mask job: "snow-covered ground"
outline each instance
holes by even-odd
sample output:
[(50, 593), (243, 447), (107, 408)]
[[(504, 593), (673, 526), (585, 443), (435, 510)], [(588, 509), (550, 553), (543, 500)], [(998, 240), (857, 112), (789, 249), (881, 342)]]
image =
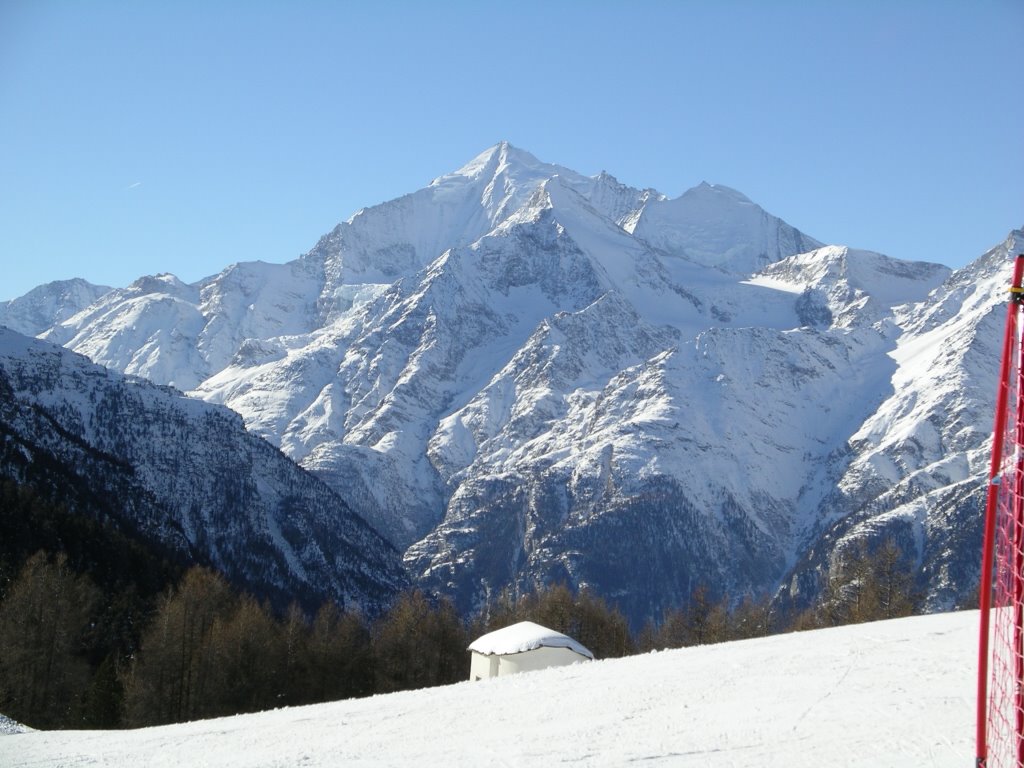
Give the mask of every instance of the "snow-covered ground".
[(971, 610), (588, 663), (487, 681), (179, 725), (120, 732), (31, 732), (0, 736), (0, 765), (7, 766), (276, 766), (474, 766), (700, 766), (704, 767), (819, 768), (830, 766), (950, 766), (973, 765), (973, 714), (977, 613)]

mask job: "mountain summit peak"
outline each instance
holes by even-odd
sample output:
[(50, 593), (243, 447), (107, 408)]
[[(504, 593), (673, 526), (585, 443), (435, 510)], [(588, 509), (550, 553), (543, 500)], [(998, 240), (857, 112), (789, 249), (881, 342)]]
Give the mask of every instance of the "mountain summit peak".
[(506, 140), (502, 140), (477, 155), (467, 163), (454, 172), (444, 175), (434, 180), (433, 185), (454, 177), (462, 177), (473, 179), (492, 176), (500, 169), (507, 166), (523, 166), (529, 168), (547, 166), (530, 153), (514, 146)]
[(713, 184), (706, 181), (701, 181), (698, 185), (690, 189), (683, 193), (683, 197), (715, 197), (727, 199), (740, 203), (752, 203), (752, 201), (742, 193), (730, 187), (719, 184)]

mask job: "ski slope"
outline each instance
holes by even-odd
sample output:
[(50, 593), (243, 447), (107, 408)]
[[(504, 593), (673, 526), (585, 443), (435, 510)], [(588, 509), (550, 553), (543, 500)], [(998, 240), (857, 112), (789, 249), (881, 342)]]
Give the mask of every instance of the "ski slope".
[(503, 768), (510, 766), (698, 766), (709, 768), (797, 768), (973, 765), (974, 669), (978, 614), (970, 610), (587, 663), (487, 681), (170, 726), (115, 732), (30, 732), (0, 736), (0, 766), (217, 766), (221, 768), (288, 766), (389, 766)]

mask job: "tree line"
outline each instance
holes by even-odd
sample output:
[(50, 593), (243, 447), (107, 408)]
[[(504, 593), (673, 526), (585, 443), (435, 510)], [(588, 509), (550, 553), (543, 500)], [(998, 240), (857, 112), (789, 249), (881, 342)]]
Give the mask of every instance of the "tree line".
[[(94, 577), (87, 565), (62, 551), (39, 550), (27, 557), (0, 559), (0, 712), (36, 728), (105, 728), (153, 725), (453, 683), (468, 679), (468, 643), (481, 634), (527, 619), (574, 637), (600, 658), (907, 615), (918, 610), (910, 565), (891, 541), (872, 550), (857, 549), (833, 568), (816, 604), (800, 613), (786, 612), (768, 597), (731, 600), (699, 585), (683, 605), (634, 632), (619, 610), (591, 592), (557, 585), (524, 595), (502, 594), (468, 621), (460, 617), (450, 602), (413, 590), (401, 594), (384, 614), (374, 618), (327, 603), (311, 616), (294, 603), (282, 616), (249, 595), (238, 593), (217, 572), (199, 565), (186, 569), (139, 557), (148, 581), (116, 583)], [(19, 496), (20, 503), (39, 503)]]

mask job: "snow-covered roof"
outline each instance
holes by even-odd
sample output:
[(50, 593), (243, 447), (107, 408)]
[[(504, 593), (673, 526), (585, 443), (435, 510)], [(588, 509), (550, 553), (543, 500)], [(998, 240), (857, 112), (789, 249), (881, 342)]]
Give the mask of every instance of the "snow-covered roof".
[(483, 635), (471, 644), (467, 649), (483, 655), (506, 655), (524, 652), (543, 647), (567, 648), (592, 660), (594, 655), (585, 647), (571, 637), (529, 621), (524, 621)]

